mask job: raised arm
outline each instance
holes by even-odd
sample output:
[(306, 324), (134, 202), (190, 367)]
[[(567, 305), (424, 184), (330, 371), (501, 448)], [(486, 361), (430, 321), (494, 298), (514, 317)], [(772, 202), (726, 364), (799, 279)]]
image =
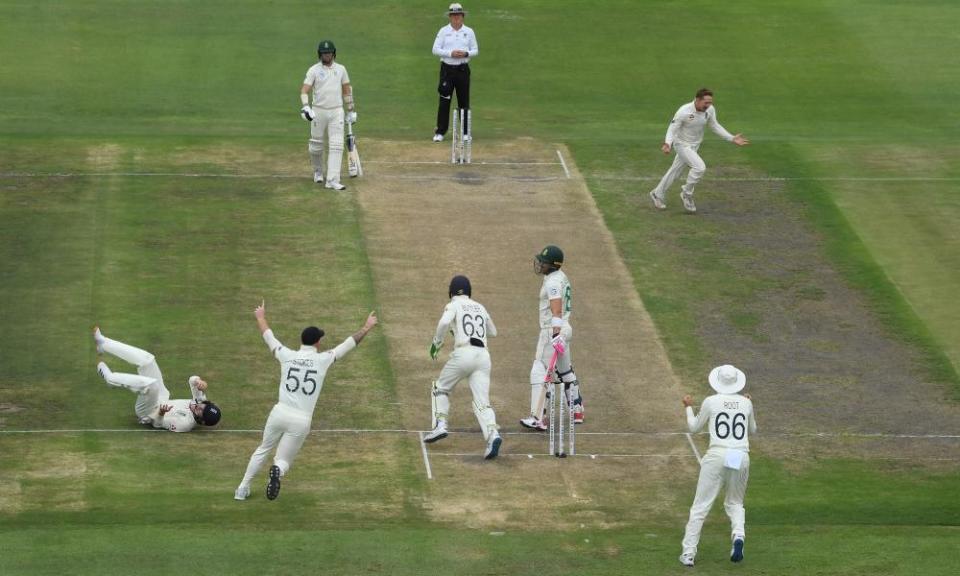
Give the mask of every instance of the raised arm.
[(254, 311), (255, 316), (264, 341), (275, 358), (279, 359), (278, 353), (285, 348), (274, 335), (267, 322), (265, 315), (265, 299)]
[(208, 387), (208, 383), (196, 375), (193, 375), (188, 379), (188, 383), (191, 389), (191, 393), (194, 400), (198, 402), (206, 401), (206, 398), (205, 392)]
[(375, 311), (371, 311), (368, 316), (363, 327), (355, 333), (354, 333), (352, 337), (356, 344), (359, 344), (370, 330), (378, 324), (378, 320)]

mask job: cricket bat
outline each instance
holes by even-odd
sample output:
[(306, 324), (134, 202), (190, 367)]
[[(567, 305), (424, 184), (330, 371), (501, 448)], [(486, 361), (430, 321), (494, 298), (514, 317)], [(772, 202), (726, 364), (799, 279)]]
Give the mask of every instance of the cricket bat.
[(351, 178), (363, 175), (362, 167), (358, 150), (356, 143), (356, 139), (353, 133), (352, 127), (352, 123), (347, 123), (347, 138), (348, 160), (348, 173)]
[(555, 349), (552, 356), (544, 381), (541, 392), (534, 415), (537, 419), (542, 419), (545, 401), (548, 388), (550, 385), (559, 355), (559, 350)]

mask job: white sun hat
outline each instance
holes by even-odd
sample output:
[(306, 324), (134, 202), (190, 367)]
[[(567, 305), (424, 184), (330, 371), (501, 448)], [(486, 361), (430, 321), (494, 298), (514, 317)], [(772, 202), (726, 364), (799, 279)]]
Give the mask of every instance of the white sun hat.
[(461, 4), (459, 3), (450, 3), (448, 10), (448, 15), (456, 14), (460, 14), (464, 15), (466, 14)]
[(744, 388), (746, 381), (745, 374), (734, 366), (728, 364), (716, 367), (710, 372), (708, 380), (711, 387), (717, 392), (721, 394), (735, 394)]

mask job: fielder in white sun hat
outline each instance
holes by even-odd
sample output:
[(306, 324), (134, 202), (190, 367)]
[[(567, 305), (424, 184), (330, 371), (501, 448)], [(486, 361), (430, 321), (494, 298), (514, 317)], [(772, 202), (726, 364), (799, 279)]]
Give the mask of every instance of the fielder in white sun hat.
[(746, 381), (745, 374), (734, 366), (728, 364), (714, 368), (710, 373), (708, 379), (711, 386), (715, 391), (721, 394), (736, 394), (744, 388)]
[(464, 15), (466, 14), (461, 4), (459, 3), (450, 3), (448, 10), (448, 15), (459, 14)]

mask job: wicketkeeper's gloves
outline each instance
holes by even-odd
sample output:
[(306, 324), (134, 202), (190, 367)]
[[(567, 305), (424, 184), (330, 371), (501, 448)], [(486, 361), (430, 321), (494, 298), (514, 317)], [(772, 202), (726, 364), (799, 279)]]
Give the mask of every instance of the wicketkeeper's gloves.
[(301, 108), (300, 113), (301, 117), (306, 121), (311, 122), (315, 117), (315, 116), (310, 105), (305, 105)]

